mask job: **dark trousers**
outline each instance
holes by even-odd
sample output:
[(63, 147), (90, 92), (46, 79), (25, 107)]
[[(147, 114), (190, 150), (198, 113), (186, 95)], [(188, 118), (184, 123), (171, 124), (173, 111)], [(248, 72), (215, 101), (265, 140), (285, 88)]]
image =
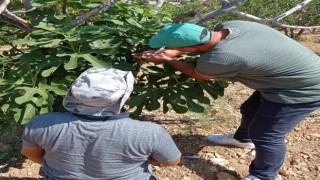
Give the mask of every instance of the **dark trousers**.
[(313, 111), (320, 107), (320, 101), (308, 103), (294, 104), (285, 104), (268, 101), (261, 97), (260, 91), (256, 91), (240, 106), (240, 111), (242, 115), (241, 123), (236, 132), (234, 138), (243, 141), (247, 141), (251, 140), (255, 146), (256, 155), (249, 168), (249, 173), (263, 180), (274, 180), (278, 171), (284, 162), (286, 150), (285, 139), (286, 134), (290, 131), (308, 115)]

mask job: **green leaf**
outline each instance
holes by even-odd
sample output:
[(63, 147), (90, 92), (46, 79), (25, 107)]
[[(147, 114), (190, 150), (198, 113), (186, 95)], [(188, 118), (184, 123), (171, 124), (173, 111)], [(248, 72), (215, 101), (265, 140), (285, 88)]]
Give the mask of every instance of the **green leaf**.
[(34, 97), (33, 96), (32, 101), (37, 107), (41, 107), (44, 100), (43, 97)]
[(132, 18), (128, 18), (130, 19), (126, 19), (127, 22), (132, 25), (140, 29), (143, 29), (143, 26), (141, 25)]
[(46, 91), (51, 91), (58, 95), (59, 95), (63, 96), (67, 94), (68, 88), (67, 89), (66, 85), (60, 84), (56, 84), (52, 83), (51, 85), (40, 83), (39, 84), (39, 88), (44, 89), (48, 90)]
[(47, 41), (40, 46), (41, 47), (49, 47), (47, 48), (51, 47), (55, 47), (59, 45), (62, 40), (60, 39), (55, 39)]
[(110, 19), (110, 21), (117, 25), (124, 26), (124, 22), (119, 20), (114, 19)]
[(21, 124), (25, 124), (29, 122), (35, 115), (36, 110), (34, 106), (30, 104), (27, 104), (26, 107), (23, 112), (22, 120)]
[(170, 103), (174, 111), (180, 114), (186, 113), (188, 110), (188, 108), (184, 106), (179, 105), (170, 101)]
[(40, 114), (44, 114), (45, 113), (50, 112), (54, 109), (52, 109), (52, 105), (54, 101), (54, 97), (53, 99), (52, 95), (48, 94), (48, 98), (46, 99), (44, 99), (44, 100), (41, 107)]
[(46, 30), (54, 32), (55, 30), (56, 32), (56, 28), (52, 26), (54, 25), (47, 23), (43, 22), (39, 22), (39, 24), (34, 26), (35, 27)]
[(160, 73), (164, 71), (164, 69), (156, 66), (148, 66), (147, 68), (152, 71), (159, 72)]
[(29, 122), (35, 115), (36, 109), (32, 104), (28, 103), (25, 107), (20, 109), (21, 108), (15, 108), (14, 110), (15, 112), (14, 117), (15, 121), (19, 124), (25, 124)]
[(137, 106), (134, 112), (131, 113), (131, 115), (135, 118), (139, 117), (141, 115), (144, 105), (142, 104), (138, 106)]
[(169, 101), (167, 97), (165, 96), (163, 96), (163, 113), (166, 114), (169, 110), (169, 106), (168, 108)]
[(142, 42), (141, 38), (137, 37), (130, 37), (126, 38), (126, 41), (131, 44), (134, 45), (138, 44), (141, 40)]
[(220, 96), (223, 96), (224, 92), (224, 89), (219, 86), (215, 85), (212, 81), (198, 81), (198, 82), (201, 86), (201, 87), (207, 91), (212, 98), (217, 99), (219, 95)]
[(44, 29), (38, 29), (31, 32), (33, 33), (31, 34), (36, 35), (51, 35), (52, 33), (53, 32), (42, 30)]
[(223, 80), (215, 80), (215, 83), (219, 85), (220, 87), (227, 88), (228, 86), (228, 82)]
[(83, 58), (87, 61), (91, 63), (93, 67), (104, 68), (108, 68), (112, 67), (112, 64), (107, 62), (104, 62), (99, 60), (95, 57), (89, 54), (81, 54), (83, 55), (78, 55)]
[(152, 92), (151, 98), (150, 105), (151, 110), (155, 110), (159, 108), (160, 108), (160, 103), (158, 101), (159, 97), (159, 93), (156, 92)]
[(46, 70), (42, 71), (41, 75), (44, 77), (48, 77), (56, 71), (59, 66), (54, 66), (56, 67), (52, 67)]
[(120, 47), (120, 46), (122, 42), (120, 41), (115, 41), (115, 38), (109, 38), (111, 39), (103, 40), (96, 40), (89, 44), (92, 49), (104, 49), (106, 51), (114, 52), (118, 52), (116, 48)]
[(186, 96), (184, 96), (186, 100), (187, 104), (188, 107), (190, 111), (196, 112), (199, 113), (203, 113), (204, 111), (204, 107), (203, 107), (200, 105), (192, 101), (192, 99), (184, 93), (182, 93)]
[(148, 92), (146, 93), (141, 95), (135, 96), (131, 96), (130, 100), (127, 102), (128, 105), (132, 107), (141, 105), (147, 98), (149, 96), (150, 92)]
[(71, 54), (69, 62), (68, 61), (65, 65), (64, 63), (64, 68), (65, 70), (69, 70), (77, 68), (77, 61), (79, 57), (78, 54)]
[(120, 63), (122, 64), (117, 64), (113, 65), (114, 68), (119, 69), (125, 71), (137, 71), (137, 68), (132, 65), (133, 64), (125, 63)]
[(196, 99), (200, 102), (206, 104), (210, 104), (210, 99), (204, 96), (203, 89), (200, 85), (198, 85), (198, 84), (194, 86), (184, 90), (184, 91), (185, 96), (189, 96), (187, 97), (191, 99)]
[(30, 43), (31, 42), (35, 42), (35, 40), (25, 39), (16, 39), (18, 40), (14, 40), (13, 43), (15, 45), (25, 45)]
[(23, 95), (19, 97), (15, 98), (15, 102), (18, 104), (22, 104), (32, 100), (33, 97), (38, 94), (46, 98), (47, 98), (47, 92), (43, 89), (36, 88), (24, 87), (18, 87), (20, 88), (15, 88), (17, 89), (24, 90), (24, 95)]
[(4, 112), (5, 112), (9, 109), (10, 105), (8, 104), (4, 104), (1, 106), (1, 110)]

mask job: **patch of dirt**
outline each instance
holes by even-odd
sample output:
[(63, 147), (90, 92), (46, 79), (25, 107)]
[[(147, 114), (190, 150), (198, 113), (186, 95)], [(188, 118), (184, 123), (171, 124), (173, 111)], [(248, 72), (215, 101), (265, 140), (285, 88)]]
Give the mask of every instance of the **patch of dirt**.
[[(217, 179), (221, 180), (234, 179), (240, 179), (248, 174), (248, 167), (251, 161), (254, 157), (254, 151), (231, 147), (217, 146), (206, 141), (206, 135), (216, 133), (227, 133), (234, 132), (239, 124), (240, 115), (239, 110), (240, 105), (253, 91), (238, 83), (230, 85), (225, 92), (225, 96), (213, 101), (204, 114), (194, 114), (190, 113), (181, 115), (170, 112), (163, 114), (160, 112), (151, 112), (143, 111), (142, 120), (150, 120), (162, 125), (169, 131), (182, 153), (189, 156), (197, 155), (199, 158), (183, 159), (178, 166), (170, 167), (158, 166), (152, 165), (153, 172), (158, 176), (160, 180), (212, 180)], [(320, 110), (317, 110), (309, 116), (291, 132), (286, 137), (287, 149), (286, 160), (277, 177), (278, 180), (311, 180), (320, 179), (320, 133), (318, 129), (320, 121)], [(7, 179), (24, 179), (28, 180), (42, 179), (43, 177), (40, 170), (41, 166), (28, 160), (15, 160), (8, 164), (0, 164), (0, 180)], [(320, 42), (319, 34), (313, 35), (304, 35), (301, 40), (301, 43), (320, 53)]]

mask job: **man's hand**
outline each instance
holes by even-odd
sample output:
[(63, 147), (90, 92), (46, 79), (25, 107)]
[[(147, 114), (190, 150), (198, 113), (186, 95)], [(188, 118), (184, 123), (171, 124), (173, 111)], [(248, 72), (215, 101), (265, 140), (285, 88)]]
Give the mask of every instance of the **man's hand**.
[(161, 49), (157, 51), (160, 52), (167, 56), (168, 57), (175, 58), (180, 57), (185, 54), (184, 52), (176, 50), (165, 49)]
[(156, 63), (154, 64), (164, 63), (173, 59), (176, 57), (180, 57), (185, 53), (175, 50), (171, 50), (159, 49), (157, 50), (150, 50), (146, 51), (141, 54), (140, 58), (146, 61)]

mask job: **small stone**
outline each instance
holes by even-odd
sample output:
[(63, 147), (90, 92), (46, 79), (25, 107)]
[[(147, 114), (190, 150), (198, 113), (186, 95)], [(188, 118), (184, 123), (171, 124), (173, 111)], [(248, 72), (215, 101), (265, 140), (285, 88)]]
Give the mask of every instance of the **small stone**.
[(211, 158), (210, 161), (215, 164), (217, 164), (223, 166), (229, 163), (229, 161), (225, 159), (221, 158)]
[(186, 176), (182, 177), (182, 179), (180, 180), (193, 180), (189, 177)]
[(282, 180), (283, 179), (281, 175), (278, 174), (275, 179), (276, 180)]
[(310, 134), (310, 136), (318, 138), (320, 138), (320, 134)]
[(298, 165), (299, 164), (299, 160), (296, 159), (292, 159), (290, 162), (291, 165)]
[(217, 174), (217, 179), (220, 180), (236, 180), (238, 179), (233, 176), (229, 174), (224, 172), (221, 172)]
[(245, 160), (242, 159), (237, 162), (240, 164), (245, 164)]
[(212, 166), (211, 166), (207, 168), (207, 171), (213, 174), (217, 173), (218, 171), (216, 167)]
[(156, 171), (161, 171), (161, 168), (158, 166), (153, 166), (153, 170)]

